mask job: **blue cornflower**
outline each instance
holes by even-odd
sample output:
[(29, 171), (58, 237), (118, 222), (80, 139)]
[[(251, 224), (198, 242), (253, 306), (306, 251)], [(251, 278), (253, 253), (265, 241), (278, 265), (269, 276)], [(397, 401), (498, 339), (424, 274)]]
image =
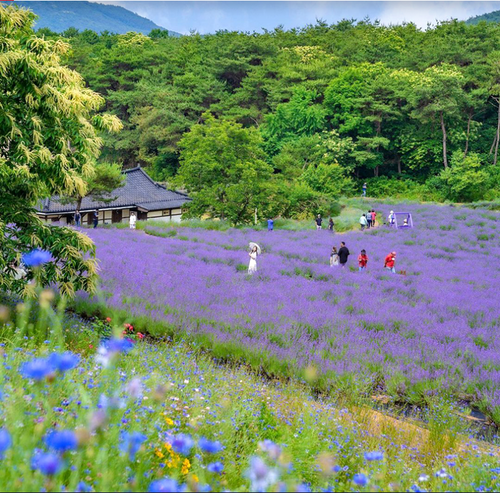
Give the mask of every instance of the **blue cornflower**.
[(92, 487), (84, 482), (82, 481), (80, 481), (77, 486), (75, 492), (78, 493), (88, 493), (92, 491)]
[(208, 440), (203, 437), (202, 436), (199, 440), (199, 446), (203, 452), (214, 454), (218, 453), (222, 450), (222, 446), (220, 442), (218, 441), (213, 441), (213, 442)]
[(371, 452), (366, 452), (364, 455), (365, 460), (370, 461), (378, 461), (383, 460), (383, 452), (379, 451), (373, 451)]
[(63, 353), (52, 353), (48, 359), (48, 363), (56, 370), (61, 372), (65, 372), (74, 368), (79, 364), (80, 360), (80, 356), (68, 351)]
[(5, 452), (11, 447), (12, 441), (10, 434), (5, 428), (1, 428), (0, 431), (0, 459), (3, 459)]
[(192, 438), (188, 435), (184, 434), (177, 434), (173, 439), (171, 444), (174, 451), (178, 454), (188, 456), (193, 446), (193, 442)]
[(140, 448), (142, 444), (147, 440), (147, 436), (139, 432), (134, 432), (130, 433), (128, 432), (123, 432), (121, 437), (121, 441), (120, 450), (129, 454), (129, 459), (134, 460), (136, 454)]
[(75, 450), (78, 446), (78, 441), (76, 435), (74, 431), (68, 430), (63, 430), (61, 431), (53, 431), (48, 434), (45, 438), (45, 442), (47, 446), (55, 451), (63, 453), (70, 450)]
[(177, 483), (174, 479), (168, 478), (165, 478), (151, 482), (148, 488), (148, 492), (153, 493), (161, 493), (165, 492), (174, 493), (181, 492), (185, 490), (185, 488)]
[(219, 474), (223, 471), (224, 467), (222, 463), (218, 461), (217, 462), (211, 463), (207, 466), (207, 470), (210, 472), (216, 473)]
[(22, 364), (19, 370), (23, 377), (35, 380), (42, 380), (54, 371), (53, 367), (49, 363), (46, 358), (36, 358), (23, 364)]
[(37, 469), (44, 474), (51, 476), (56, 474), (62, 469), (63, 463), (61, 459), (57, 454), (51, 453), (38, 453), (32, 458), (31, 465), (32, 469)]
[(128, 339), (122, 338), (111, 338), (103, 342), (103, 346), (110, 352), (118, 352), (118, 353), (122, 352), (127, 353), (132, 349), (134, 345), (132, 341)]
[(50, 252), (42, 250), (37, 248), (28, 253), (22, 255), (22, 261), (26, 266), (31, 267), (36, 267), (41, 265), (50, 261), (52, 257)]
[(358, 473), (353, 476), (353, 482), (357, 485), (363, 487), (367, 485), (369, 481), (366, 475), (362, 473)]

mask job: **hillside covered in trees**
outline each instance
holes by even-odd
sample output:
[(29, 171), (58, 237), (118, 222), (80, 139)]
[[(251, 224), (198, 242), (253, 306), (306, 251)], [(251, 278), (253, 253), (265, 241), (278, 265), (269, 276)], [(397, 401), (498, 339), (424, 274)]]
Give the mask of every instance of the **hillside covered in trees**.
[[(150, 20), (140, 16), (122, 7), (85, 1), (17, 1), (13, 2), (21, 7), (27, 8), (33, 11), (38, 17), (35, 24), (35, 28), (47, 28), (55, 32), (60, 33), (70, 28), (75, 28), (80, 31), (90, 29), (98, 33), (105, 31), (122, 34), (132, 31), (148, 34), (154, 29), (163, 29)], [(170, 32), (171, 35), (179, 35), (178, 33)]]
[[(121, 134), (105, 136), (103, 159), (133, 166), (140, 162), (155, 178), (183, 185), (195, 195), (206, 192), (199, 208), (210, 210), (213, 203), (231, 199), (207, 193), (236, 182), (249, 191), (248, 208), (259, 198), (270, 197), (270, 211), (299, 217), (326, 200), (359, 192), (362, 181), (367, 181), (370, 195), (396, 195), (426, 199), (468, 201), (494, 198), (499, 194), (500, 70), (500, 25), (482, 22), (475, 26), (456, 21), (442, 23), (424, 31), (411, 24), (386, 27), (374, 22), (343, 21), (331, 26), (323, 22), (300, 29), (259, 33), (223, 32), (205, 36), (194, 34), (174, 39), (157, 30), (149, 36), (97, 34), (87, 31), (71, 36), (72, 53), (66, 62), (81, 73), (91, 88), (103, 95), (107, 101), (105, 111), (118, 115), (125, 127)], [(235, 188), (234, 193), (239, 197), (243, 190)]]
[(496, 10), (496, 11), (491, 12), (473, 17), (472, 17), (465, 22), (468, 24), (473, 24), (471, 25), (477, 24), (482, 21), (491, 22), (500, 22), (500, 10)]

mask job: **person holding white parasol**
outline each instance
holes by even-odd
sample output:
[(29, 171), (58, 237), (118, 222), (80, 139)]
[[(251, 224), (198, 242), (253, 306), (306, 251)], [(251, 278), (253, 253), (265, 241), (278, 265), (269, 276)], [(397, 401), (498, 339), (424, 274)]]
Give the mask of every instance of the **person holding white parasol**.
[(257, 255), (261, 255), (261, 249), (259, 245), (253, 242), (250, 242), (249, 245), (250, 250), (249, 255), (250, 258), (248, 270), (248, 274), (252, 274), (256, 272), (257, 272)]

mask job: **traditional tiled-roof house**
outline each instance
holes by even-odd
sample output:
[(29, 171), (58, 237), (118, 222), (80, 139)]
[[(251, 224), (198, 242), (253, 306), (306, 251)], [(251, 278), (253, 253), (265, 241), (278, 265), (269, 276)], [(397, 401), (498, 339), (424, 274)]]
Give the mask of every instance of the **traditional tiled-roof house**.
[[(115, 199), (111, 203), (96, 202), (87, 197), (83, 199), (80, 209), (82, 216), (82, 224), (92, 224), (92, 211), (99, 209), (99, 223), (114, 223), (125, 222), (129, 220), (130, 212), (135, 211), (139, 220), (153, 219), (177, 222), (181, 220), (183, 205), (192, 200), (185, 194), (169, 190), (152, 180), (139, 166), (132, 169), (124, 170), (125, 182), (124, 186), (114, 191), (109, 195)], [(58, 195), (43, 201), (37, 211), (38, 215), (46, 221), (59, 222), (64, 224), (72, 222), (75, 211), (76, 204), (69, 204), (65, 205), (60, 202)]]

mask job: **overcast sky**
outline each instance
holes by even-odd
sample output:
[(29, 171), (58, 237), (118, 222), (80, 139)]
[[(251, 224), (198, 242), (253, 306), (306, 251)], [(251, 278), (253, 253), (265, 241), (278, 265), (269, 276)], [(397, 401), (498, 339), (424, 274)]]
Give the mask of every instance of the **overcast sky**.
[(264, 28), (271, 30), (280, 25), (286, 29), (305, 26), (319, 19), (325, 20), (330, 24), (346, 18), (354, 18), (360, 20), (368, 16), (373, 20), (378, 19), (385, 24), (407, 22), (413, 22), (424, 29), (428, 23), (434, 24), (437, 20), (448, 20), (452, 18), (464, 20), (472, 16), (500, 9), (500, 2), (484, 2), (480, 1), (462, 2), (402, 1), (353, 1), (349, 2), (341, 1), (320, 2), (316, 1), (147, 1), (99, 1), (99, 3), (109, 3), (122, 6), (142, 16), (150, 19), (162, 27), (185, 34), (195, 30), (202, 34), (211, 33), (221, 29), (259, 32)]

